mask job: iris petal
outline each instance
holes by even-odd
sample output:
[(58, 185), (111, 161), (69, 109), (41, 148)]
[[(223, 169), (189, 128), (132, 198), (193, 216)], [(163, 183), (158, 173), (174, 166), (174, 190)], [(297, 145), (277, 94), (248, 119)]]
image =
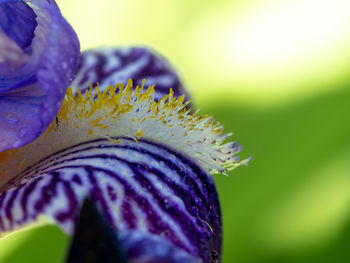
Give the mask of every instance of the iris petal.
[[(200, 260), (192, 256), (183, 250), (180, 249), (169, 242), (160, 237), (155, 235), (151, 235), (140, 231), (134, 231), (123, 231), (119, 234), (119, 238), (121, 243), (127, 254), (130, 262), (145, 263), (199, 263)], [(209, 261), (203, 261), (206, 262), (211, 262)]]
[(12, 2), (10, 3), (2, 3), (0, 6), (0, 28), (5, 32), (7, 36), (11, 38), (21, 49), (26, 50), (27, 47), (30, 46), (32, 40), (34, 36), (34, 30), (37, 25), (36, 19), (35, 21), (36, 16), (34, 12), (26, 3), (22, 2)]
[[(54, 119), (59, 109), (66, 90), (75, 72), (79, 59), (80, 51), (79, 42), (75, 33), (71, 27), (62, 16), (54, 1), (34, 0), (25, 2), (1, 1), (0, 5), (2, 15), (18, 14), (20, 9), (26, 10), (24, 18), (28, 19), (32, 14), (28, 11), (28, 7), (32, 10), (36, 18), (24, 31), (22, 36), (18, 28), (10, 28), (4, 17), (0, 25), (0, 142), (0, 151), (21, 146), (33, 140), (43, 132)], [(31, 39), (31, 29), (36, 22), (33, 38)], [(21, 22), (19, 21), (10, 26), (15, 27), (21, 26)]]
[(83, 92), (84, 90), (89, 89), (91, 83), (95, 86), (99, 82), (101, 92), (109, 86), (118, 83), (126, 84), (130, 77), (136, 85), (142, 86), (143, 79), (146, 79), (145, 86), (155, 85), (156, 94), (155, 99), (158, 100), (168, 93), (171, 88), (174, 92), (174, 96), (178, 97), (185, 94), (188, 101), (189, 97), (184, 88), (177, 73), (172, 66), (168, 63), (166, 59), (151, 49), (144, 47), (132, 47), (110, 48), (104, 47), (85, 51), (82, 54), (76, 77), (71, 86), (75, 92), (79, 89)]
[[(34, 221), (41, 213), (51, 218), (67, 232), (72, 233), (81, 203), (87, 196), (95, 202), (109, 222), (120, 234), (127, 250), (137, 258), (140, 253), (152, 253), (151, 244), (142, 248), (133, 244), (149, 241), (159, 248), (159, 257), (162, 250), (160, 239), (164, 240), (163, 245), (172, 257), (190, 255), (188, 258), (198, 258), (210, 263), (212, 251), (221, 255), (221, 213), (215, 185), (211, 176), (189, 158), (161, 144), (142, 139), (138, 142), (121, 136), (116, 143), (106, 139), (99, 139), (79, 144), (60, 151), (31, 166), (14, 179), (2, 187), (0, 198), (0, 230), (9, 231)], [(174, 252), (178, 250), (183, 250), (182, 255)], [(129, 235), (124, 231), (137, 231)], [(179, 261), (163, 261), (167, 262), (181, 262)]]

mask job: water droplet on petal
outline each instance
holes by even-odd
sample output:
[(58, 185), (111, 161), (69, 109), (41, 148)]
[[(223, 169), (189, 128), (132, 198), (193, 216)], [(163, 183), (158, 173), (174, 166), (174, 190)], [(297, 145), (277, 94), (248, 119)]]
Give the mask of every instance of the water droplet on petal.
[(4, 147), (6, 147), (10, 144), (5, 140), (3, 138), (0, 142), (0, 145)]
[(57, 109), (60, 109), (61, 107), (61, 101), (57, 102), (56, 105)]
[(18, 120), (17, 116), (13, 113), (10, 112), (5, 115), (5, 119), (10, 123), (12, 124), (16, 124), (18, 121)]
[(28, 136), (31, 132), (31, 129), (27, 127), (23, 127), (25, 128), (21, 128), (19, 131), (19, 137), (24, 137)]
[(18, 140), (17, 140), (11, 145), (15, 148), (18, 148), (22, 143), (22, 141)]

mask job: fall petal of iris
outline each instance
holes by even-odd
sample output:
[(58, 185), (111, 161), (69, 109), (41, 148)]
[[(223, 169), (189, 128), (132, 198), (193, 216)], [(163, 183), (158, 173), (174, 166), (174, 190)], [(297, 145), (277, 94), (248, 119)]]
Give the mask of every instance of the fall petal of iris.
[[(73, 232), (75, 219), (77, 218), (81, 204), (87, 196), (96, 203), (105, 217), (121, 235), (122, 243), (133, 262), (182, 262), (195, 262), (200, 259), (204, 262), (210, 262), (212, 253), (221, 254), (221, 213), (216, 189), (212, 177), (191, 159), (165, 145), (142, 139), (138, 142), (126, 137), (120, 137), (116, 143), (106, 139), (98, 139), (78, 144), (55, 153), (33, 165), (2, 187), (0, 198), (0, 231), (10, 231), (35, 221), (39, 215), (43, 214), (50, 218), (69, 234)], [(156, 257), (165, 261), (153, 261)]]

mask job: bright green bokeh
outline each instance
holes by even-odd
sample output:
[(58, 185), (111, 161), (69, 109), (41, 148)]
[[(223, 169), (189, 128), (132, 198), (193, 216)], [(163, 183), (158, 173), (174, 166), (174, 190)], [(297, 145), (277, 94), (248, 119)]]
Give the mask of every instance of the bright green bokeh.
[[(215, 175), (222, 206), (224, 225), (224, 263), (255, 263), (348, 262), (350, 241), (350, 56), (350, 1), (346, 0), (248, 0), (223, 0), (217, 1), (189, 0), (132, 0), (128, 1), (110, 0), (95, 1), (89, 0), (58, 0), (62, 11), (78, 32), (83, 49), (97, 46), (135, 44), (151, 46), (167, 57), (178, 69), (193, 96), (194, 103), (205, 113), (213, 114), (225, 125), (226, 131), (235, 131), (235, 139), (242, 143), (244, 150), (241, 155), (254, 157), (248, 167), (241, 167), (231, 172), (229, 177)], [(68, 238), (52, 227), (23, 234), (23, 241), (18, 241), (18, 248), (12, 245), (18, 260), (5, 261), (0, 257), (0, 262), (24, 262), (34, 250), (29, 244), (47, 248), (53, 260), (41, 259), (25, 262), (60, 262), (64, 257), (57, 256), (68, 244)], [(34, 235), (45, 235), (41, 240)], [(50, 251), (50, 245), (59, 248)]]
[(25, 262), (46, 263), (62, 263), (65, 261), (66, 253), (69, 243), (69, 237), (54, 225), (46, 225), (28, 229), (15, 233), (0, 240), (0, 263), (21, 263)]
[(156, 49), (167, 57), (178, 69), (197, 100), (223, 90), (247, 103), (284, 102), (302, 95), (312, 96), (322, 90), (332, 89), (334, 83), (345, 79), (350, 65), (350, 2), (346, 0), (221, 0), (214, 1), (196, 0), (132, 0), (128, 1), (112, 0), (101, 0), (98, 5), (95, 0), (59, 0), (62, 11), (76, 29), (83, 49), (107, 45), (147, 45)]

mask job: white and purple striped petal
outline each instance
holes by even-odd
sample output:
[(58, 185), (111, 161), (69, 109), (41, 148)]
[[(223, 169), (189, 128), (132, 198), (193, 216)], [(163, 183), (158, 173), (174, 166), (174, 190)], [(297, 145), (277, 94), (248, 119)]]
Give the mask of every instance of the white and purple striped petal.
[[(134, 262), (182, 262), (175, 258), (187, 258), (190, 263), (192, 257), (200, 262), (219, 262), (221, 253), (221, 218), (219, 202), (214, 182), (211, 176), (189, 158), (163, 145), (143, 139), (137, 142), (130, 138), (120, 137), (119, 144), (106, 139), (99, 139), (79, 144), (60, 151), (31, 166), (14, 179), (2, 187), (0, 197), (0, 231), (8, 231), (32, 222), (41, 214), (50, 217), (68, 233), (72, 233), (82, 200), (88, 196), (97, 204), (103, 214), (120, 234), (126, 250), (135, 258)], [(169, 254), (163, 254), (164, 258), (173, 257), (174, 261), (152, 261), (152, 248), (159, 249), (154, 251), (160, 257), (165, 250)], [(140, 258), (147, 258), (148, 261), (136, 260)], [(214, 260), (211, 255), (218, 255)]]
[[(129, 261), (132, 263), (197, 263), (201, 262), (200, 259), (194, 257), (182, 249), (174, 245), (168, 241), (163, 238), (156, 235), (152, 235), (144, 232), (132, 230), (128, 230), (126, 231), (121, 231), (118, 236), (121, 244), (123, 245), (123, 248), (128, 256)], [(203, 261), (212, 263), (219, 262), (214, 260), (209, 261)]]
[(71, 27), (62, 16), (54, 1), (36, 0), (21, 1), (1, 0), (0, 5), (0, 135), (0, 151), (21, 146), (33, 140), (43, 132), (54, 119), (59, 109), (67, 88), (77, 67), (80, 54), (79, 42), (75, 33)]
[(96, 49), (88, 50), (82, 53), (80, 62), (75, 79), (71, 85), (75, 94), (79, 88), (83, 92), (90, 88), (90, 82), (95, 86), (98, 82), (101, 91), (105, 90), (108, 86), (118, 83), (126, 84), (130, 77), (136, 85), (142, 86), (143, 79), (146, 79), (145, 86), (155, 85), (155, 99), (158, 100), (168, 93), (171, 88), (174, 92), (174, 96), (178, 97), (185, 94), (188, 101), (189, 97), (182, 84), (179, 77), (174, 69), (166, 60), (166, 59), (151, 49), (144, 47), (123, 47), (119, 48), (106, 47)]

